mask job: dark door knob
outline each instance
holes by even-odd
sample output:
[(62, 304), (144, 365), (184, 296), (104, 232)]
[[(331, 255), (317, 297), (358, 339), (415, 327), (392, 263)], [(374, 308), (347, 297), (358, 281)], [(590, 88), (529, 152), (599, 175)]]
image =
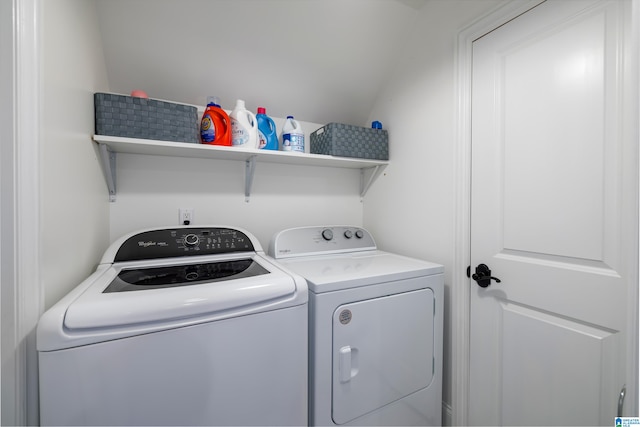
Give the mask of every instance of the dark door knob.
[(491, 284), (491, 280), (495, 280), (498, 284), (502, 281), (499, 279), (491, 276), (491, 271), (486, 264), (479, 264), (475, 269), (475, 273), (470, 277), (475, 280), (480, 287), (485, 288)]

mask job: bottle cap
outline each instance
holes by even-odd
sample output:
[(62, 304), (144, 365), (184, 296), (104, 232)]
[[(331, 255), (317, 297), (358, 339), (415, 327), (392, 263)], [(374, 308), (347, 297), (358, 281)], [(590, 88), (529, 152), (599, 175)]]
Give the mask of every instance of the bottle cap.
[(220, 99), (216, 96), (209, 96), (207, 99), (207, 105), (213, 105), (219, 107), (220, 107)]
[(239, 98), (236, 102), (236, 109), (245, 109), (245, 101), (240, 99)]
[(378, 121), (373, 121), (371, 127), (375, 129), (382, 129), (382, 123)]
[(142, 90), (132, 90), (130, 95), (131, 97), (148, 98), (148, 95)]
[(290, 115), (286, 117), (288, 118), (286, 119), (294, 119), (294, 116)]
[(257, 112), (257, 114), (266, 114), (266, 108), (262, 107), (258, 107)]

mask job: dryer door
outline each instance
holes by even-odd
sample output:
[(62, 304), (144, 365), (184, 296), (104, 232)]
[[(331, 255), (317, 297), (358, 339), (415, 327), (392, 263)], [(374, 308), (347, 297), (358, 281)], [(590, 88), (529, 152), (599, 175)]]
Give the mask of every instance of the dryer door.
[(434, 295), (432, 289), (422, 289), (409, 292), (346, 304), (337, 308), (333, 315), (333, 391), (332, 416), (335, 423), (344, 424), (428, 386), (433, 378), (434, 320)]

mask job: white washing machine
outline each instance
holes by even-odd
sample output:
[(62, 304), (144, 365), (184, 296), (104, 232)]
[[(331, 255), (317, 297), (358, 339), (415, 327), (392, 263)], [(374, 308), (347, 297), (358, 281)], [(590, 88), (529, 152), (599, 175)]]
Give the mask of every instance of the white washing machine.
[(37, 344), (39, 358), (41, 424), (48, 425), (302, 425), (307, 423), (307, 347), (308, 292), (304, 278), (284, 271), (265, 256), (259, 242), (246, 231), (230, 227), (209, 226), (143, 230), (124, 237), (110, 246), (95, 272), (42, 316), (37, 328)]
[(443, 266), (378, 250), (372, 236), (364, 229), (356, 227), (335, 226), (293, 228), (277, 233), (271, 241), (269, 254), (290, 271), (306, 278), (309, 289), (309, 371), (309, 425), (419, 425), (440, 426), (442, 410), (442, 375), (444, 272)]

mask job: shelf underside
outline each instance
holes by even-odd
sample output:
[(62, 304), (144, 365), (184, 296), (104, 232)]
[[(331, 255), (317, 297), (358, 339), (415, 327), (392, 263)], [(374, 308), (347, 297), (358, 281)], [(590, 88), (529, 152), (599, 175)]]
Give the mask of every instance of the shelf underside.
[(198, 158), (239, 161), (245, 161), (245, 200), (249, 202), (256, 162), (296, 165), (357, 169), (361, 170), (360, 187), (360, 196), (363, 197), (370, 186), (388, 164), (388, 161), (373, 160), (291, 152), (237, 148), (198, 144), (117, 137), (100, 135), (94, 135), (93, 140), (99, 144), (102, 161), (111, 201), (115, 201), (116, 189), (116, 153), (123, 153), (175, 157)]

